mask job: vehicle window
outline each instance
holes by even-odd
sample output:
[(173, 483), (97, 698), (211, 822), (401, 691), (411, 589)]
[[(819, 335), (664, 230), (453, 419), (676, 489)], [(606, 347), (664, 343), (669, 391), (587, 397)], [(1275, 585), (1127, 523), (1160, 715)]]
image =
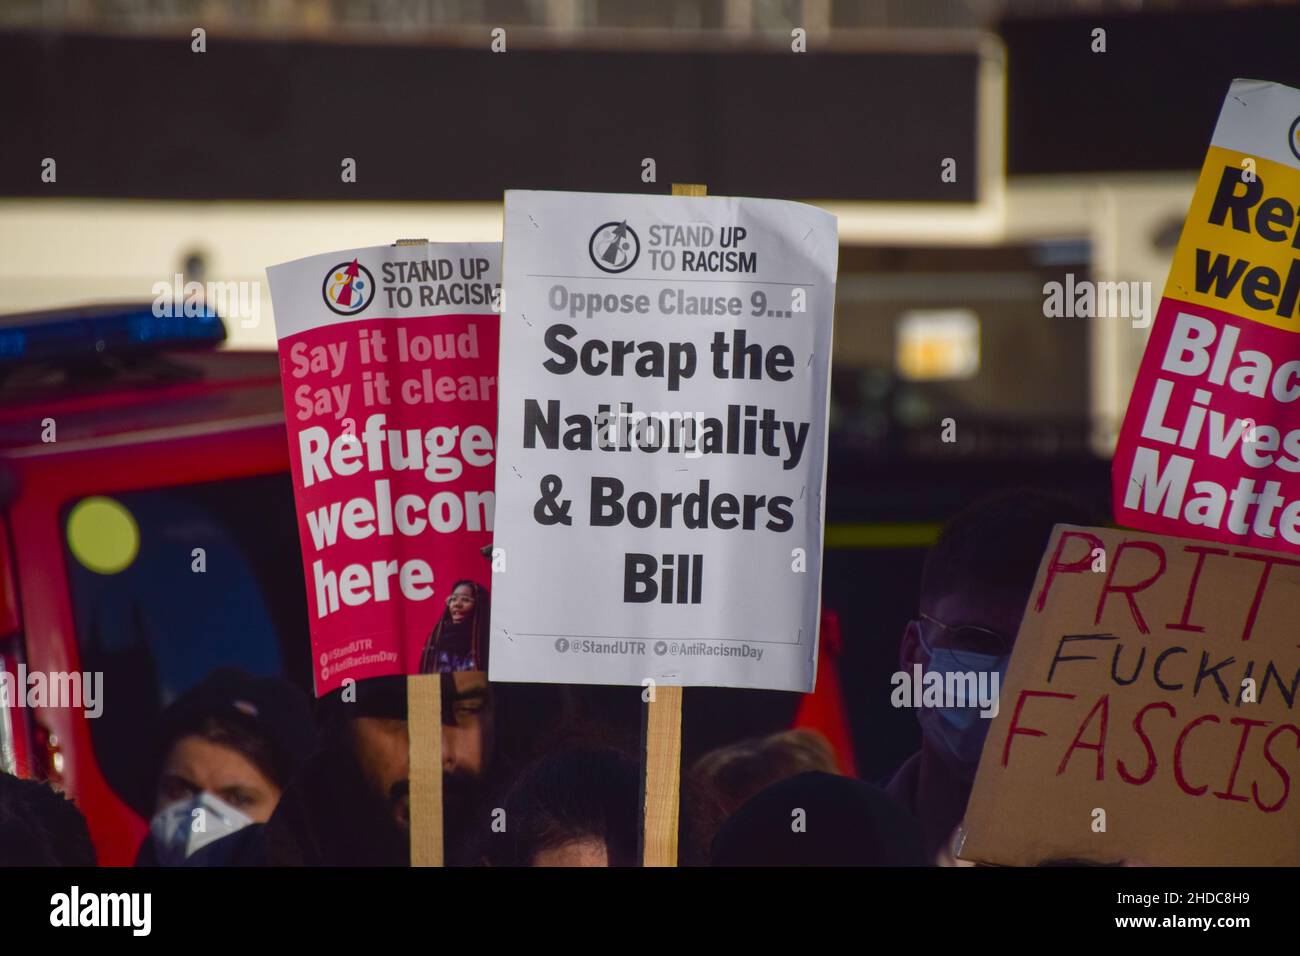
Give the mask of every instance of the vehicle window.
[(100, 770), (119, 796), (145, 813), (151, 807), (158, 718), (165, 707), (217, 666), (239, 666), (254, 674), (287, 676), (310, 692), (309, 651), (304, 585), (289, 475), (283, 474), (75, 499), (64, 505), (61, 522), (81, 668), (103, 673), (103, 715), (88, 722)]

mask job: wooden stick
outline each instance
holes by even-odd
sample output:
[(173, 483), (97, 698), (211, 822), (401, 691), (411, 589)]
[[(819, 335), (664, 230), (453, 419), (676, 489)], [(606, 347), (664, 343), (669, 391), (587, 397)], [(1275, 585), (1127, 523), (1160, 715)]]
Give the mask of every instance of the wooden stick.
[[(678, 836), (680, 813), (682, 687), (656, 686), (651, 700), (647, 703), (643, 734), (643, 788), (641, 848), (642, 865), (648, 867), (675, 867), (678, 863)], [(672, 196), (706, 196), (708, 188), (700, 184), (672, 184)]]
[(646, 705), (643, 741), (644, 778), (643, 793), (642, 865), (648, 867), (675, 867), (678, 862), (678, 839), (680, 796), (682, 688), (674, 686), (656, 686), (654, 696)]
[(409, 798), (411, 867), (442, 867), (444, 862), (442, 753), (441, 674), (407, 675), (407, 708), (409, 743)]
[[(441, 674), (407, 675), (408, 764), (410, 861), (412, 867), (441, 867), (444, 863), (444, 832), (443, 828)], [(428, 238), (395, 240), (393, 247), (428, 245)]]

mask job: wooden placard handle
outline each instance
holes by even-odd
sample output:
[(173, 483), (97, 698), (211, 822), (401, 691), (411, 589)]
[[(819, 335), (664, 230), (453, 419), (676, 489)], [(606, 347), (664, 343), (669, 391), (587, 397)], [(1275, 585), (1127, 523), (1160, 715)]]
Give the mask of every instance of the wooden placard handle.
[[(656, 686), (646, 706), (643, 734), (643, 774), (641, 852), (642, 866), (677, 867), (682, 746), (681, 739), (683, 688), (671, 686)], [(706, 196), (708, 188), (701, 184), (672, 184), (672, 196)]]
[(441, 674), (407, 675), (407, 697), (409, 781), (410, 849), (411, 867), (440, 867), (444, 865)]
[(680, 808), (682, 687), (656, 685), (653, 698), (646, 704), (643, 738), (643, 762), (642, 847), (641, 862), (645, 867), (675, 867), (678, 863), (678, 837)]

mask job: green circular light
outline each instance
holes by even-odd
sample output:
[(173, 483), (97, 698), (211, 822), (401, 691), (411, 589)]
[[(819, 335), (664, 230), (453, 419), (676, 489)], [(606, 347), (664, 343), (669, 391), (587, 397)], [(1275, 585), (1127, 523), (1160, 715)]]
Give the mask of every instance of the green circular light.
[(97, 496), (83, 499), (71, 510), (67, 525), (67, 537), (70, 549), (81, 564), (90, 570), (105, 575), (119, 573), (131, 565), (138, 554), (140, 539), (138, 525), (128, 509), (118, 501), (106, 497)]

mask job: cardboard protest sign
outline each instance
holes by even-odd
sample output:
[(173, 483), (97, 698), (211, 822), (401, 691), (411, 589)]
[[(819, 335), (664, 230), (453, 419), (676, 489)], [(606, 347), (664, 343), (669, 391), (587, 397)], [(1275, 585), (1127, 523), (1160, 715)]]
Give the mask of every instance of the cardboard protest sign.
[(1300, 554), (1300, 90), (1254, 80), (1235, 80), (1223, 105), (1185, 223), (1132, 395), (1113, 463), (1114, 512), (1121, 525)]
[(1138, 532), (1057, 525), (1041, 564), (982, 755), (966, 817), (962, 858), (990, 863), (1031, 865), (1054, 859), (1123, 860), (1151, 865), (1300, 865), (1300, 795), (1293, 791), (1300, 769), (1300, 722), (1295, 711), (1300, 665), (1295, 609), (1300, 605), (1300, 560), (1252, 549), (1225, 547)]
[(505, 198), (505, 305), (502, 328), (498, 546), (502, 554), (493, 574), (492, 679), (622, 684), (716, 685), (810, 691), (814, 685), (820, 586), (829, 372), (837, 250), (836, 220), (818, 209), (797, 203), (750, 199), (512, 191)]
[(350, 679), (412, 673), (486, 669), (490, 557), (482, 552), (491, 544), (494, 519), (494, 470), (500, 279), (500, 244), (423, 244), (365, 248), (309, 257), (268, 269), (276, 316), (290, 454), (305, 569), (316, 693), (324, 694)]

